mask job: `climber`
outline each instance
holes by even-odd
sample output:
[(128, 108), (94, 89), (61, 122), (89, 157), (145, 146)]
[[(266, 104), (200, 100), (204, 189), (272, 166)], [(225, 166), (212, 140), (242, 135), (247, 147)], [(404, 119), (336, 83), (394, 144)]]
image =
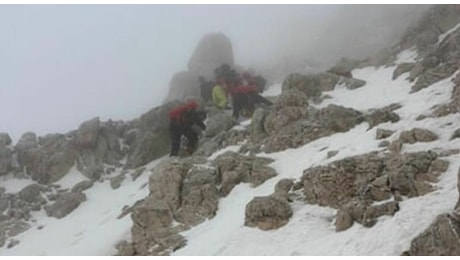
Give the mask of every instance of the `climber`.
[(214, 82), (205, 80), (206, 79), (202, 76), (201, 75), (198, 79), (200, 86), (200, 95), (204, 101), (205, 102), (211, 101), (212, 97), (212, 91), (214, 84), (215, 86)]
[(177, 107), (173, 109), (169, 112), (170, 124), (169, 130), (171, 139), (171, 149), (170, 156), (177, 156), (179, 152), (181, 139), (183, 134), (188, 140), (188, 144), (186, 148), (186, 153), (191, 155), (195, 149), (198, 141), (198, 135), (193, 128), (194, 124), (198, 126), (205, 131), (206, 127), (203, 122), (206, 117), (206, 112), (198, 110), (197, 111), (198, 105), (194, 100), (183, 105)]
[(227, 93), (227, 85), (224, 81), (223, 79), (218, 79), (216, 84), (212, 90), (212, 100), (214, 104), (215, 105), (219, 108), (224, 109), (229, 109)]
[(250, 116), (254, 111), (255, 105), (259, 104), (263, 104), (271, 106), (273, 103), (259, 94), (258, 89), (256, 85), (242, 85), (237, 87), (231, 92), (232, 96), (233, 106), (233, 117), (237, 120), (241, 112), (246, 113), (246, 116)]

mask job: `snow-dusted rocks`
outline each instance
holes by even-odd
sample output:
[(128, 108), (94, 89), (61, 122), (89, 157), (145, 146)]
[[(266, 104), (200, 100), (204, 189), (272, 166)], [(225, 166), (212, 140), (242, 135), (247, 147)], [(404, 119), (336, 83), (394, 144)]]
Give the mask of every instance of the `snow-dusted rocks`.
[(380, 155), (374, 152), (367, 154), (348, 158), (334, 162), (328, 166), (321, 166), (305, 170), (301, 180), (307, 202), (324, 206), (328, 206), (339, 209), (336, 224), (336, 230), (341, 231), (351, 226), (354, 220), (366, 226), (372, 226), (378, 217), (384, 215), (393, 215), (399, 208), (397, 201), (389, 201), (377, 206), (372, 205), (372, 201), (386, 201), (390, 199), (401, 200), (403, 196), (411, 197), (420, 196), (432, 191), (432, 183), (436, 182), (439, 175), (447, 169), (448, 165), (446, 161), (436, 159), (437, 155), (431, 152), (424, 152), (405, 154), (394, 154)]
[(289, 192), (294, 184), (292, 180), (288, 179), (282, 179), (276, 184), (274, 193), (268, 196), (260, 197), (256, 197), (247, 204), (245, 210), (245, 226), (256, 227), (265, 230), (276, 229), (286, 224), (289, 220), (293, 213), (289, 203), (290, 199), (289, 196)]
[(389, 122), (390, 122), (394, 123), (399, 121), (400, 119), (399, 115), (392, 111), (395, 110), (401, 107), (397, 104), (394, 104), (380, 109), (375, 109), (370, 111), (369, 113), (365, 115), (365, 119), (369, 124), (369, 129), (373, 128), (373, 127), (382, 123)]
[(436, 218), (429, 228), (419, 235), (411, 242), (411, 246), (408, 252), (404, 252), (405, 255), (424, 256), (456, 256), (460, 255), (460, 220), (458, 215), (452, 214), (442, 214)]
[(414, 63), (408, 62), (404, 62), (399, 64), (398, 65), (394, 71), (393, 74), (392, 79), (394, 80), (398, 78), (401, 75), (408, 72), (411, 72), (415, 65)]
[(82, 202), (86, 200), (85, 194), (78, 192), (69, 192), (67, 193), (60, 194), (55, 202), (48, 206), (45, 206), (44, 208), (48, 216), (58, 218), (62, 218), (66, 216), (79, 206)]
[(50, 134), (39, 138), (39, 147), (29, 150), (28, 156), (29, 156), (24, 165), (26, 167), (28, 175), (38, 182), (44, 184), (52, 183), (62, 178), (70, 169), (74, 165), (76, 157), (75, 145), (62, 134)]

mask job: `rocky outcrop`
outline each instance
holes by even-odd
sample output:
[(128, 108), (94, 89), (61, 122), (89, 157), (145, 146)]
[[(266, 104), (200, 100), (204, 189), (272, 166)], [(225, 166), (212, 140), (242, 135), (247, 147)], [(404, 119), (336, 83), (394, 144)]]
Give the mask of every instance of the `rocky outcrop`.
[(424, 152), (404, 154), (379, 154), (373, 151), (372, 153), (356, 156), (333, 162), (328, 166), (320, 166), (305, 170), (301, 179), (306, 201), (313, 204), (318, 204), (322, 206), (328, 206), (339, 209), (336, 230), (343, 230), (350, 227), (354, 220), (364, 225), (373, 225), (377, 217), (384, 215), (392, 215), (398, 208), (398, 204), (390, 201), (375, 207), (371, 205), (373, 201), (385, 201), (390, 199), (401, 200), (402, 196), (413, 197), (423, 195), (433, 190), (432, 185), (441, 173), (447, 170), (448, 162), (437, 159), (437, 155), (432, 152)]
[(369, 123), (369, 129), (371, 129), (377, 125), (382, 124), (380, 123), (390, 122), (394, 123), (399, 121), (400, 119), (399, 115), (392, 111), (401, 107), (399, 104), (394, 104), (389, 106), (381, 109), (377, 109), (369, 111), (365, 116), (365, 120)]
[(289, 192), (293, 184), (293, 180), (284, 179), (279, 181), (275, 187), (275, 192), (268, 196), (260, 197), (256, 197), (247, 204), (245, 210), (245, 225), (251, 227), (257, 227), (263, 230), (267, 230), (276, 229), (286, 224), (289, 220), (293, 213), (289, 203)]
[(168, 102), (175, 100), (193, 96), (198, 98), (200, 95), (198, 77), (203, 76), (208, 79), (214, 79), (214, 70), (224, 64), (228, 64), (231, 68), (235, 67), (232, 46), (230, 39), (222, 33), (214, 33), (206, 35), (200, 40), (188, 63), (188, 70), (176, 73), (172, 78), (169, 84), (169, 92), (165, 101)]
[(399, 140), (403, 143), (413, 144), (417, 142), (430, 142), (438, 139), (438, 136), (432, 132), (426, 129), (416, 128), (413, 129), (408, 131), (402, 131), (399, 137)]
[(401, 75), (405, 73), (411, 72), (413, 69), (415, 65), (414, 63), (399, 63), (393, 73), (392, 79), (394, 80), (398, 78)]
[(46, 184), (54, 182), (62, 178), (70, 169), (74, 165), (76, 158), (76, 153), (75, 144), (64, 135), (62, 134), (50, 134), (43, 137), (40, 137), (38, 142), (39, 146), (29, 150), (25, 150), (26, 152), (27, 159), (24, 164), (27, 172), (33, 179), (42, 184)]
[(410, 249), (405, 253), (406, 255), (421, 256), (456, 256), (460, 255), (460, 221), (458, 215), (446, 214), (442, 214), (436, 218), (434, 222), (423, 232), (414, 239), (411, 243)]
[[(192, 157), (185, 159), (172, 159), (162, 162), (153, 169), (149, 181), (150, 196), (138, 202), (128, 211), (132, 212), (131, 217), (133, 221), (132, 234), (132, 242), (125, 242), (118, 244), (119, 255), (167, 255), (185, 245), (185, 239), (178, 233), (206, 220), (214, 217), (218, 208), (219, 197), (228, 194), (235, 185), (240, 182), (252, 182), (256, 187), (275, 174), (274, 170), (266, 166), (272, 160), (261, 158), (246, 157), (235, 153), (230, 152), (220, 156), (212, 163), (201, 157)], [(238, 176), (231, 181), (228, 181), (230, 175)]]
[(221, 183), (219, 191), (222, 197), (230, 193), (233, 188), (240, 183), (250, 183), (255, 187), (256, 187), (272, 177), (276, 176), (275, 170), (267, 166), (273, 160), (263, 158), (243, 156), (237, 153), (231, 152), (226, 152), (215, 159), (214, 163), (216, 165)]
[(59, 219), (64, 217), (71, 213), (73, 210), (77, 208), (80, 204), (86, 200), (86, 196), (82, 193), (78, 192), (68, 192), (70, 193), (66, 193), (59, 195), (59, 196), (55, 202), (48, 206), (45, 206), (44, 208), (48, 216), (57, 218)]

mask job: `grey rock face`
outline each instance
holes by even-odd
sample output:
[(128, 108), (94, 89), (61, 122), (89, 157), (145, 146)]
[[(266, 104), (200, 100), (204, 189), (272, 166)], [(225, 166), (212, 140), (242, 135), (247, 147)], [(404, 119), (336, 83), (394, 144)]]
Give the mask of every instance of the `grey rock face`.
[(409, 72), (414, 68), (415, 64), (413, 63), (402, 63), (400, 64), (399, 64), (393, 73), (392, 79), (394, 80), (396, 79), (402, 74)]
[(217, 175), (217, 171), (214, 167), (200, 166), (193, 166), (188, 172), (186, 177), (183, 181), (181, 195), (182, 204), (180, 209), (176, 212), (175, 217), (179, 222), (189, 225), (195, 225), (202, 222), (208, 218), (213, 218), (218, 208), (218, 202)]
[(230, 39), (222, 33), (215, 33), (211, 34), (208, 34), (203, 37), (198, 44), (188, 63), (188, 68), (192, 71), (196, 71), (206, 76), (212, 76), (208, 74), (213, 73), (213, 70), (223, 64), (227, 64), (232, 67), (234, 66), (233, 48)]
[(399, 121), (400, 119), (399, 115), (392, 111), (388, 108), (384, 108), (382, 109), (376, 110), (365, 116), (366, 121), (369, 123), (369, 129), (373, 128), (375, 126), (385, 122), (390, 122), (394, 123)]
[(27, 155), (28, 159), (25, 163), (25, 167), (27, 168), (27, 173), (35, 180), (42, 184), (46, 184), (54, 182), (62, 178), (70, 169), (74, 165), (76, 157), (75, 145), (70, 141), (66, 139), (65, 135), (59, 134), (51, 134), (44, 137), (39, 137), (39, 142), (40, 146), (34, 149), (28, 151)]
[(376, 139), (384, 139), (390, 137), (394, 132), (395, 131), (384, 129), (379, 129), (381, 128), (377, 129), (376, 134)]

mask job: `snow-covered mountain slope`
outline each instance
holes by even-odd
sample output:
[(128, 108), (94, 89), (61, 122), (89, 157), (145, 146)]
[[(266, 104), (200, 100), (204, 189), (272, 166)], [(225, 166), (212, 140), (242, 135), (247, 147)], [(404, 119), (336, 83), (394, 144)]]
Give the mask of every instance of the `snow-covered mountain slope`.
[[(265, 196), (273, 192), (275, 184), (282, 178), (299, 179), (305, 169), (352, 156), (385, 149), (379, 146), (380, 140), (375, 139), (377, 127), (396, 131), (391, 138), (396, 139), (401, 131), (419, 127), (430, 130), (439, 136), (438, 140), (425, 143), (405, 144), (401, 152), (426, 151), (437, 151), (460, 148), (460, 139), (449, 140), (453, 132), (460, 127), (460, 114), (452, 114), (439, 118), (429, 117), (423, 120), (415, 120), (420, 115), (427, 115), (438, 105), (449, 103), (453, 89), (453, 82), (448, 78), (418, 92), (411, 93), (411, 83), (406, 79), (407, 73), (392, 81), (394, 67), (367, 67), (351, 71), (354, 77), (367, 81), (366, 85), (353, 91), (339, 85), (333, 91), (325, 92), (331, 98), (316, 106), (321, 108), (333, 103), (364, 112), (398, 102), (402, 107), (394, 111), (401, 117), (397, 123), (386, 122), (369, 130), (366, 121), (347, 132), (324, 137), (300, 147), (279, 152), (258, 155), (275, 159), (270, 165), (279, 174), (256, 188), (246, 184), (239, 184), (225, 197), (220, 199), (216, 216), (182, 233), (187, 238), (187, 245), (173, 253), (173, 255), (398, 255), (409, 248), (411, 240), (428, 227), (438, 214), (451, 212), (457, 199), (457, 171), (459, 167), (460, 155), (456, 154), (442, 158), (450, 162), (448, 170), (440, 176), (434, 191), (423, 196), (404, 199), (400, 204), (400, 210), (393, 216), (380, 217), (374, 227), (368, 228), (356, 223), (350, 229), (336, 233), (334, 224), (336, 209), (311, 205), (298, 201), (292, 202), (293, 215), (287, 224), (276, 230), (265, 231), (244, 226), (245, 206), (256, 196)], [(62, 219), (49, 218), (41, 211), (33, 215), (35, 222), (31, 229), (12, 238), (21, 242), (12, 248), (0, 247), (0, 255), (115, 255), (115, 245), (122, 240), (130, 240), (131, 219), (128, 215), (118, 220), (123, 207), (148, 196), (147, 184), (150, 171), (157, 163), (170, 158), (164, 157), (146, 166), (147, 170), (135, 181), (126, 178), (119, 189), (111, 190), (109, 181), (96, 182), (91, 189), (85, 191), (87, 200), (69, 215)], [(61, 184), (70, 187), (79, 180), (79, 174), (75, 169), (70, 178), (63, 180)], [(397, 63), (413, 60), (416, 54), (407, 50), (399, 55)], [(269, 86), (266, 92), (267, 97), (281, 94), (281, 85)], [(238, 146), (232, 146), (217, 152), (208, 159), (212, 159), (226, 150), (237, 151)], [(327, 153), (332, 150), (340, 151), (335, 157), (328, 158)], [(13, 184), (13, 180), (4, 180), (0, 185), (8, 186)], [(249, 122), (244, 122), (239, 127), (246, 127)], [(19, 186), (16, 179), (14, 185)]]

